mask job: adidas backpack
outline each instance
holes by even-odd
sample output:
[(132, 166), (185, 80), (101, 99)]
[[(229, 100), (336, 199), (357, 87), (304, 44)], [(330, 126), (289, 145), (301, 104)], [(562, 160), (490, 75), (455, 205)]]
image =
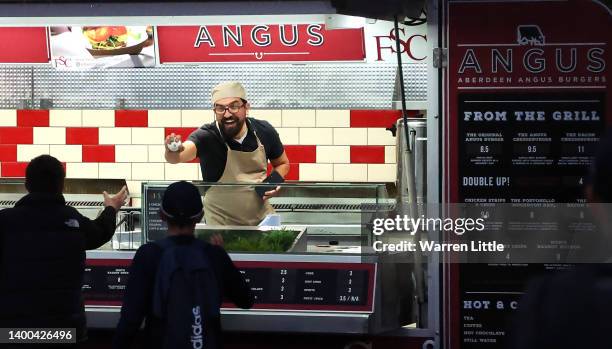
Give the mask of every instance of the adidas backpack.
[(194, 349), (217, 348), (216, 337), (207, 326), (207, 322), (218, 320), (220, 313), (220, 300), (219, 287), (213, 270), (208, 257), (205, 252), (206, 244), (199, 239), (195, 239), (189, 244), (177, 244), (168, 237), (154, 242), (162, 248), (162, 257), (157, 271), (153, 295), (153, 314), (162, 320), (164, 326), (163, 341), (163, 348)]

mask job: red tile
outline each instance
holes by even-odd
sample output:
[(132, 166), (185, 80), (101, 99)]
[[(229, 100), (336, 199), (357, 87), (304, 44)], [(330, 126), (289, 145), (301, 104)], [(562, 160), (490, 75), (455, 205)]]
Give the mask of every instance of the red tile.
[(49, 127), (49, 110), (17, 110), (17, 127)]
[(82, 162), (115, 162), (115, 145), (84, 145), (82, 148)]
[(17, 145), (13, 144), (4, 145), (0, 144), (0, 162), (13, 162), (17, 161)]
[(288, 158), (291, 163), (316, 163), (316, 145), (285, 145), (284, 147)]
[(290, 170), (288, 174), (286, 175), (285, 180), (290, 181), (298, 181), (299, 179), (299, 163), (290, 163)]
[[(299, 163), (290, 163), (290, 170), (288, 174), (286, 175), (285, 180), (290, 181), (295, 181), (299, 180)], [(270, 174), (272, 169), (272, 165), (268, 162), (267, 175), (269, 175)]]
[(0, 164), (1, 168), (0, 169), (0, 173), (2, 177), (25, 177), (25, 173), (28, 162), (4, 162)]
[(185, 128), (177, 127), (168, 127), (170, 128), (165, 128), (164, 135), (165, 136), (172, 134), (170, 133), (174, 133), (177, 135), (181, 135), (181, 140), (183, 141), (187, 140), (190, 134), (198, 128), (194, 127), (183, 127)]
[(115, 110), (115, 127), (148, 127), (148, 110)]
[(385, 146), (350, 146), (350, 163), (370, 163), (374, 164), (379, 163), (385, 163)]
[(74, 144), (93, 145), (97, 145), (99, 142), (99, 129), (94, 127), (90, 128), (70, 128), (66, 128), (66, 144)]
[[(382, 127), (387, 128), (393, 125), (402, 115), (401, 110), (350, 110), (350, 127)], [(413, 117), (419, 113), (418, 111), (411, 110), (407, 112), (409, 117)]]
[(33, 144), (33, 127), (0, 127), (0, 144)]

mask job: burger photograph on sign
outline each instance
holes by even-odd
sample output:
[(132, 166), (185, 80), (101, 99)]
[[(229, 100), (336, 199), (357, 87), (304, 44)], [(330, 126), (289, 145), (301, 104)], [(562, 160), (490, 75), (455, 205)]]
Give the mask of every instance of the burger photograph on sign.
[(52, 66), (59, 69), (89, 69), (108, 68), (153, 67), (155, 63), (155, 54), (153, 36), (153, 28), (149, 26), (74, 26), (70, 27), (51, 27), (50, 33), (51, 55)]

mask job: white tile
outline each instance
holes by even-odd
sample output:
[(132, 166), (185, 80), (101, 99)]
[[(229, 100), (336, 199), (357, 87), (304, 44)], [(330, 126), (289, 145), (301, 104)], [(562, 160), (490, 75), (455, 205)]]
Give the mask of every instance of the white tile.
[(198, 172), (200, 172), (199, 164), (193, 163), (189, 163), (171, 164), (165, 163), (165, 180), (179, 181), (180, 180), (198, 180)]
[(316, 127), (316, 117), (315, 110), (294, 110), (289, 109), (285, 110), (282, 110), (282, 127)]
[(396, 179), (396, 164), (368, 164), (368, 182), (394, 182)]
[(363, 128), (333, 128), (333, 145), (367, 145), (367, 129)]
[(276, 128), (278, 127), (282, 127), (282, 110), (255, 109), (251, 109), (249, 112), (249, 116), (260, 120), (265, 120), (269, 122), (273, 126)]
[(288, 144), (291, 145), (298, 145), (299, 143), (299, 129), (297, 128), (277, 128), (276, 130), (278, 133), (282, 143), (286, 145)]
[(165, 146), (163, 145), (149, 145), (148, 148), (148, 162), (166, 162), (164, 155), (165, 153)]
[(66, 178), (89, 178), (91, 179), (98, 178), (98, 163), (66, 163)]
[(131, 179), (131, 163), (99, 163), (99, 178), (104, 179)]
[(350, 146), (317, 146), (316, 153), (316, 163), (350, 163)]
[(304, 145), (329, 145), (333, 144), (333, 137), (332, 128), (299, 128), (299, 144)]
[(87, 127), (115, 127), (115, 110), (82, 110), (82, 126)]
[(33, 127), (33, 144), (66, 144), (66, 129), (62, 127)]
[(37, 156), (45, 154), (49, 154), (49, 145), (26, 145), (17, 145), (17, 162), (28, 162)]
[(299, 181), (333, 181), (333, 164), (321, 164), (301, 163), (299, 167)]
[(82, 110), (65, 110), (55, 109), (49, 111), (49, 125), (52, 127), (56, 126), (73, 127), (78, 127), (82, 126)]
[(115, 162), (148, 162), (148, 146), (144, 145), (116, 145), (115, 148)]
[(396, 153), (396, 146), (385, 146), (385, 163), (396, 163), (397, 154)]
[(132, 163), (132, 180), (164, 180), (164, 169), (165, 163)]
[(205, 124), (214, 121), (215, 118), (212, 109), (206, 110), (181, 110), (181, 119), (182, 127), (200, 127)]
[(148, 110), (148, 127), (181, 127), (181, 110)]
[(132, 128), (132, 144), (164, 144), (164, 128), (144, 128)]
[(384, 128), (367, 128), (368, 134), (368, 145), (396, 145), (396, 138), (392, 134), (392, 133)]
[(64, 162), (82, 162), (82, 145), (50, 145), (50, 155), (56, 157), (59, 161)]
[(121, 145), (131, 144), (132, 140), (131, 138), (132, 134), (131, 128), (115, 127), (111, 128), (99, 128), (99, 144), (103, 144), (116, 145), (123, 144)]
[(326, 110), (320, 109), (316, 111), (316, 127), (350, 127), (350, 110)]
[(0, 126), (7, 127), (15, 127), (17, 124), (17, 112), (16, 110), (8, 109), (0, 109)]
[(141, 205), (142, 200), (141, 198), (137, 198), (133, 197), (132, 199), (131, 197), (131, 206), (135, 208), (139, 208), (142, 207), (142, 203)]
[[(129, 195), (132, 197), (139, 197), (141, 196), (142, 186), (142, 182), (140, 181), (126, 180), (126, 184), (128, 187)], [(131, 164), (129, 164), (130, 166), (131, 168)]]
[(367, 182), (368, 171), (367, 164), (334, 164), (334, 181), (351, 182)]

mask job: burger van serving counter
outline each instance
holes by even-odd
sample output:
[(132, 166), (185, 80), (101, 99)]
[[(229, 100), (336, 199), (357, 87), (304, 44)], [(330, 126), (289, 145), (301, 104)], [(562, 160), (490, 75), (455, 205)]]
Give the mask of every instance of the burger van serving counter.
[[(334, 183), (330, 184), (284, 184), (279, 196), (269, 199), (277, 214), (271, 221), (281, 220), (281, 226), (209, 226), (198, 224), (195, 231), (198, 237), (206, 240), (214, 233), (222, 233), (226, 249), (248, 283), (255, 298), (255, 306), (249, 310), (236, 309), (231, 303), (224, 303), (222, 309), (222, 325), (225, 330), (246, 331), (366, 334), (392, 330), (414, 322), (412, 264), (387, 263), (381, 255), (362, 253), (362, 246), (371, 246), (371, 235), (361, 231), (362, 221), (369, 212), (393, 210), (395, 200), (388, 198), (386, 184), (360, 184)], [(122, 296), (129, 276), (128, 268), (135, 251), (114, 249), (90, 251), (87, 255), (87, 269), (83, 288), (89, 328), (114, 328), (118, 322)], [(142, 229), (145, 240), (151, 241), (163, 237), (166, 229), (158, 214), (162, 195), (169, 182), (142, 183)], [(196, 183), (202, 194), (211, 186), (232, 184)]]

